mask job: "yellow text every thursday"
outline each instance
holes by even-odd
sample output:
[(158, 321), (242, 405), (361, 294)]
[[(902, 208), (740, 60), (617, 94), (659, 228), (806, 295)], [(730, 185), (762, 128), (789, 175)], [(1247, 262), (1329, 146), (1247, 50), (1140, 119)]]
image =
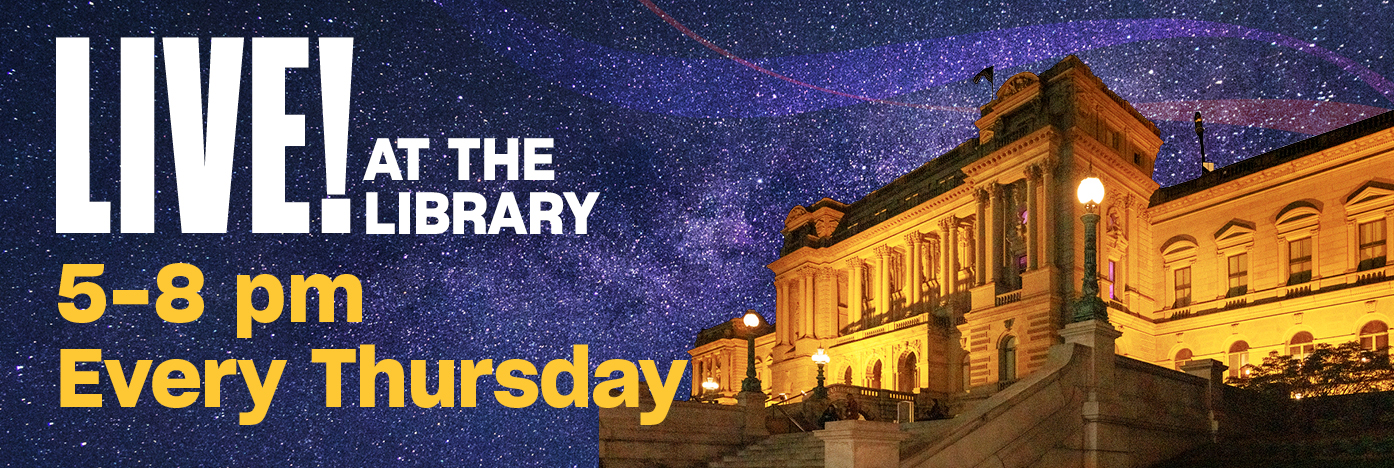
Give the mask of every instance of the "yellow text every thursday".
[[(688, 361), (673, 361), (665, 378), (654, 361), (607, 360), (595, 368), (594, 377), (600, 379), (592, 389), (587, 345), (573, 345), (572, 360), (556, 359), (544, 366), (538, 382), (529, 377), (539, 375), (536, 366), (527, 360), (507, 359), (495, 367), (492, 360), (438, 360), (435, 365), (438, 377), (434, 394), (428, 388), (428, 360), (410, 360), (411, 402), (420, 408), (455, 407), (457, 393), (459, 407), (476, 407), (478, 378), (491, 375), (504, 390), (493, 391), (496, 402), (512, 409), (534, 405), (540, 393), (545, 403), (556, 408), (589, 406), (592, 396), (597, 407), (640, 406), (640, 373), (654, 397), (654, 409), (640, 414), (641, 425), (656, 425), (666, 419)], [(81, 362), (103, 362), (110, 390), (122, 407), (134, 407), (140, 402), (146, 380), (152, 381), (150, 391), (158, 404), (170, 408), (183, 408), (195, 403), (202, 394), (205, 407), (221, 407), (222, 378), (240, 373), (254, 406), (239, 416), (241, 425), (255, 425), (265, 419), (286, 366), (286, 360), (273, 360), (263, 375), (252, 360), (205, 360), (202, 375), (195, 364), (178, 358), (161, 362), (151, 375), (152, 360), (140, 360), (129, 370), (118, 360), (101, 360), (102, 349), (65, 349), (61, 351), (60, 398), (62, 407), (103, 407), (105, 393), (79, 393), (79, 386), (100, 385), (101, 370), (78, 370)], [(376, 407), (378, 377), (386, 376), (389, 407), (404, 407), (408, 373), (399, 360), (376, 358), (375, 345), (363, 344), (357, 349), (311, 349), (311, 362), (324, 365), (325, 407), (342, 407), (343, 365), (357, 365), (359, 407)], [(557, 384), (562, 373), (570, 376), (570, 390), (564, 394)]]

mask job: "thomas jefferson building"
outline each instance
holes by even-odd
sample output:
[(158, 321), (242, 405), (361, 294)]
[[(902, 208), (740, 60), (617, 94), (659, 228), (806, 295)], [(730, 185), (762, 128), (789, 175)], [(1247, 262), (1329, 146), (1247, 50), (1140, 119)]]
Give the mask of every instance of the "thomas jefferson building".
[[(791, 209), (784, 223), (782, 256), (771, 264), (777, 290), (774, 326), (756, 328), (757, 372), (767, 393), (796, 395), (815, 386), (816, 367), (809, 357), (822, 347), (830, 357), (827, 382), (942, 397), (988, 395), (1045, 365), (1048, 347), (1058, 343), (1080, 290), (1084, 261), (1083, 206), (1075, 200), (1075, 187), (1089, 174), (1102, 179), (1107, 193), (1100, 207), (1098, 263), (1101, 293), (1111, 322), (1121, 333), (1115, 353), (1172, 369), (1191, 359), (1214, 359), (1229, 365), (1232, 374), (1270, 354), (1302, 354), (1319, 344), (1358, 340), (1370, 347), (1388, 346), (1388, 327), (1394, 319), (1394, 265), (1386, 266), (1388, 226), (1394, 214), (1394, 113), (1387, 113), (1211, 172), (1189, 182), (1161, 189), (1151, 176), (1161, 141), (1157, 127), (1109, 89), (1079, 60), (1071, 56), (1041, 74), (1021, 73), (1006, 80), (976, 122), (979, 135), (851, 204), (828, 199)], [(746, 371), (746, 328), (736, 320), (702, 331), (692, 355), (695, 394), (709, 378), (720, 396), (734, 396)]]

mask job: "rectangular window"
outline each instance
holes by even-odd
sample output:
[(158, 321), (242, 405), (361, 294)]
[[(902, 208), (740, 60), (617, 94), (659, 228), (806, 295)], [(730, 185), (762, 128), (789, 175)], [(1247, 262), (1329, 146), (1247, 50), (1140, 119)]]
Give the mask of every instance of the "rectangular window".
[(1191, 276), (1190, 267), (1175, 270), (1174, 275), (1174, 285), (1175, 297), (1174, 308), (1179, 308), (1189, 306), (1191, 302)]
[(1358, 270), (1364, 270), (1382, 267), (1386, 265), (1386, 246), (1385, 219), (1378, 220), (1359, 224), (1359, 263)]
[(1109, 282), (1109, 297), (1113, 299), (1117, 299), (1116, 288), (1115, 290), (1116, 280), (1116, 264), (1114, 260), (1109, 260), (1107, 267), (1107, 278)]
[(1247, 293), (1248, 279), (1247, 275), (1248, 269), (1247, 253), (1242, 253), (1228, 257), (1228, 288), (1227, 297), (1233, 297), (1245, 294)]
[(1289, 242), (1289, 278), (1287, 284), (1292, 285), (1305, 283), (1311, 280), (1312, 274), (1312, 240), (1310, 237)]

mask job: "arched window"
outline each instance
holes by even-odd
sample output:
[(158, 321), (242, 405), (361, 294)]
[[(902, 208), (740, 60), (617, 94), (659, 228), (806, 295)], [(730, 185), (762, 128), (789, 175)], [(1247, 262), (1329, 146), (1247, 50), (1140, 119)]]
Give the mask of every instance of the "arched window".
[(1193, 355), (1192, 351), (1188, 349), (1182, 349), (1176, 353), (1174, 360), (1175, 370), (1181, 370), (1182, 366), (1192, 359)]
[(866, 379), (867, 381), (867, 387), (878, 389), (882, 388), (881, 387), (882, 361), (878, 359), (874, 363), (869, 372)]
[(1013, 381), (1017, 379), (1016, 365), (1016, 339), (1012, 336), (1008, 336), (1002, 340), (999, 350), (999, 382), (1006, 382)]
[(1298, 359), (1303, 359), (1314, 351), (1314, 342), (1313, 335), (1309, 332), (1298, 332), (1289, 342), (1288, 353)]
[(898, 373), (898, 390), (902, 392), (911, 392), (918, 386), (917, 365), (917, 359), (916, 354), (912, 352), (902, 358), (897, 369)]
[(971, 370), (972, 372), (971, 362), (967, 353), (964, 353), (961, 364), (962, 378), (962, 390), (966, 392), (972, 387), (972, 383)]
[(846, 385), (853, 385), (853, 372), (851, 366), (847, 366), (843, 374), (843, 383)]
[(1236, 377), (1240, 376), (1243, 369), (1249, 365), (1249, 347), (1246, 341), (1237, 341), (1230, 346), (1228, 354), (1229, 373), (1230, 377)]
[(1360, 334), (1360, 340), (1362, 348), (1368, 350), (1378, 350), (1388, 348), (1388, 327), (1383, 321), (1371, 321), (1362, 327)]

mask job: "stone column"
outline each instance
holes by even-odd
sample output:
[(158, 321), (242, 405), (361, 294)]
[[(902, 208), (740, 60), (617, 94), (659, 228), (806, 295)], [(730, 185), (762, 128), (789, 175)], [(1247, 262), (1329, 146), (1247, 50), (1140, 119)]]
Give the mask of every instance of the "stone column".
[(877, 284), (878, 288), (876, 293), (877, 313), (883, 316), (889, 312), (890, 298), (890, 258), (891, 254), (890, 247), (883, 245), (874, 248), (878, 259), (878, 265)]
[(1142, 267), (1136, 256), (1130, 256), (1129, 249), (1144, 252), (1137, 243), (1141, 240), (1135, 231), (1139, 226), (1135, 221), (1135, 209), (1141, 202), (1130, 193), (1125, 193), (1123, 199), (1123, 207), (1120, 220), (1123, 238), (1127, 241), (1120, 244), (1118, 268), (1123, 269), (1122, 274), (1116, 275), (1115, 286), (1116, 294), (1129, 308), (1134, 307), (1137, 303), (1129, 292), (1129, 287), (1136, 285), (1140, 281), (1136, 279), (1136, 271)]
[(976, 216), (975, 220), (976, 234), (976, 238), (973, 247), (975, 254), (975, 258), (978, 262), (974, 284), (979, 285), (985, 284), (986, 280), (986, 269), (982, 265), (982, 260), (985, 256), (985, 246), (983, 242), (986, 238), (985, 231), (985, 227), (986, 211), (989, 197), (986, 189), (979, 188), (976, 193)]
[(986, 261), (982, 262), (988, 271), (987, 275), (988, 281), (996, 283), (1000, 280), (1003, 262), (1003, 242), (1005, 238), (1003, 218), (1004, 218), (1003, 185), (993, 183), (989, 185), (990, 211), (991, 220), (987, 222), (989, 231), (987, 232), (989, 237), (980, 241), (987, 246)]
[(814, 431), (814, 435), (824, 442), (824, 466), (830, 468), (852, 468), (897, 467), (900, 463), (899, 448), (900, 442), (910, 438), (911, 434), (901, 431), (897, 423), (857, 420), (827, 422), (823, 430)]
[(1321, 277), (1318, 267), (1320, 265), (1319, 260), (1320, 251), (1318, 235), (1320, 230), (1316, 227), (1314, 227), (1310, 230), (1311, 246), (1311, 253), (1312, 270), (1311, 280), (1315, 281)]
[(830, 268), (819, 268), (814, 271), (814, 289), (822, 287), (825, 293), (817, 296), (825, 303), (821, 304), (815, 303), (814, 314), (817, 317), (814, 322), (814, 335), (818, 338), (828, 338), (836, 336), (837, 327), (836, 280), (834, 271)]
[(917, 231), (904, 237), (907, 243), (908, 259), (908, 268), (906, 286), (907, 307), (917, 307), (920, 301), (921, 285), (923, 283), (922, 268), (922, 241), (921, 236)]
[(1037, 194), (1042, 176), (1040, 166), (1033, 164), (1028, 166), (1026, 170), (1027, 213), (1027, 234), (1026, 239), (1027, 245), (1028, 267), (1031, 271), (1039, 268), (1039, 260), (1040, 252), (1039, 235), (1041, 216), (1045, 210), (1040, 206)]
[(1055, 207), (1059, 205), (1057, 190), (1058, 181), (1055, 174), (1058, 161), (1057, 156), (1051, 155), (1041, 160), (1040, 165), (1043, 181), (1044, 194), (1041, 220), (1045, 229), (1041, 229), (1042, 237), (1041, 246), (1045, 253), (1043, 259), (1047, 265), (1058, 265), (1056, 244), (1058, 236), (1055, 214)]
[(775, 284), (777, 297), (776, 298), (776, 333), (778, 344), (785, 344), (792, 341), (789, 336), (791, 332), (788, 325), (791, 320), (791, 313), (788, 306), (789, 297), (787, 283), (786, 281), (776, 281)]
[(863, 279), (865, 263), (861, 258), (851, 258), (847, 262), (849, 272), (848, 291), (848, 314), (849, 322), (853, 324), (858, 324), (862, 318), (863, 308)]
[(941, 238), (941, 261), (942, 265), (940, 287), (941, 297), (947, 297), (955, 292), (954, 288), (957, 281), (957, 270), (954, 258), (957, 246), (956, 225), (956, 219), (953, 215), (949, 215), (944, 219), (940, 220)]
[(1347, 255), (1348, 259), (1346, 273), (1353, 272), (1357, 269), (1359, 260), (1359, 251), (1358, 224), (1352, 219), (1346, 220), (1347, 244), (1350, 253)]
[(801, 274), (803, 299), (802, 304), (803, 312), (800, 322), (801, 336), (813, 336), (814, 322), (814, 312), (816, 308), (814, 288), (815, 278), (814, 272), (810, 269), (805, 269)]

